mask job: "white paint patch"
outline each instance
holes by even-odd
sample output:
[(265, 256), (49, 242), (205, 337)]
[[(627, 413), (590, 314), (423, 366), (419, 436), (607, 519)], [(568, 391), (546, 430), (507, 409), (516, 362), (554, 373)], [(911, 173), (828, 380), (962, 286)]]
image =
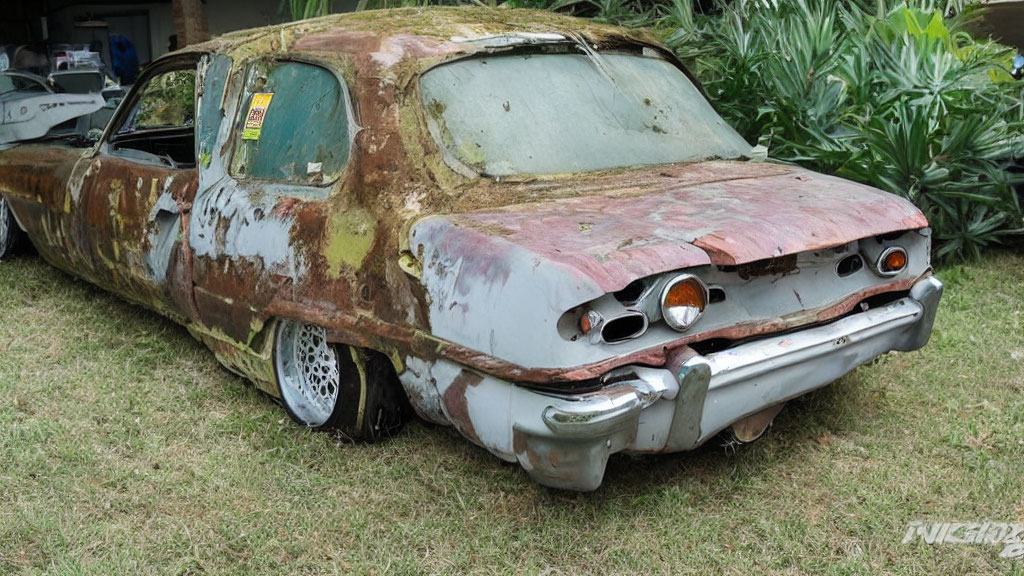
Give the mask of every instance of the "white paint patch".
[[(424, 419), (437, 424), (450, 425), (450, 421), (443, 409), (441, 397), (436, 385), (437, 381), (432, 372), (433, 365), (417, 357), (407, 356), (405, 360), (405, 369), (399, 377), (416, 412)], [(451, 383), (458, 371), (449, 374), (442, 369), (448, 377), (447, 385)]]
[(264, 267), (294, 279), (298, 277), (302, 268), (294, 251), (290, 245), (290, 231), (293, 224), (292, 220), (269, 215), (273, 209), (273, 198), (268, 199), (267, 205), (255, 205), (248, 194), (225, 187), (197, 197), (190, 221), (189, 242), (196, 256), (214, 259), (224, 255), (229, 259), (249, 259), (261, 261)]
[(396, 42), (396, 38), (388, 37), (382, 43), (379, 51), (371, 53), (371, 58), (383, 68), (390, 68), (397, 64), (401, 61), (405, 54), (404, 48), (400, 42)]
[(423, 191), (415, 191), (405, 196), (405, 201), (402, 209), (407, 213), (414, 214), (419, 214), (422, 210), (421, 200), (424, 196)]

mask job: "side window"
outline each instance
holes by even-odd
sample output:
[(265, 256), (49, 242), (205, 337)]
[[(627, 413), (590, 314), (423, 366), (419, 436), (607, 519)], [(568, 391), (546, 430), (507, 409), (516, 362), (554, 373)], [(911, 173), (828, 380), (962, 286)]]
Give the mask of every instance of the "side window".
[(307, 184), (318, 184), (333, 180), (344, 168), (350, 151), (350, 127), (346, 92), (336, 76), (322, 67), (300, 62), (255, 63), (249, 70), (244, 103), (240, 110), (235, 133), (235, 150), (230, 171), (234, 176)]
[(158, 73), (144, 81), (128, 113), (114, 132), (109, 142), (111, 153), (142, 162), (163, 164), (175, 169), (189, 169), (195, 167), (195, 126), (196, 71), (194, 66)]

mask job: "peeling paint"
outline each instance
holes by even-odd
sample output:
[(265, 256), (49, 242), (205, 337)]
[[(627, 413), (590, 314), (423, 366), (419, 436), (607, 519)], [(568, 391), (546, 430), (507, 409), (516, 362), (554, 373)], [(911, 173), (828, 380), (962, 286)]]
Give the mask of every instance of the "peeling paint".
[(214, 257), (223, 255), (229, 258), (256, 259), (266, 268), (275, 267), (286, 271), (293, 278), (298, 274), (296, 258), (290, 247), (290, 234), (292, 223), (288, 219), (272, 215), (274, 206), (255, 202), (252, 195), (240, 193), (225, 187), (198, 196), (194, 205), (191, 226), (190, 246), (197, 257)]

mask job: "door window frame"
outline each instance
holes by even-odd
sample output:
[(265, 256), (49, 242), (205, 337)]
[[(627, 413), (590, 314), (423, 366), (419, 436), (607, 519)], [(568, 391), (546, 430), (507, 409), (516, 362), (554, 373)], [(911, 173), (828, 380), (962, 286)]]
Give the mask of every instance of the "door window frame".
[[(122, 153), (115, 147), (118, 137), (125, 135), (118, 131), (131, 119), (142, 95), (151, 80), (165, 73), (191, 69), (195, 74), (196, 82), (192, 97), (193, 107), (193, 122), (191, 128), (193, 132), (193, 150), (195, 146), (195, 141), (198, 137), (198, 112), (197, 105), (199, 85), (198, 65), (204, 54), (199, 51), (176, 55), (163, 59), (146, 69), (137, 79), (131, 90), (118, 107), (104, 131), (97, 148), (98, 153), (140, 163), (150, 163), (141, 157), (131, 154)], [(161, 162), (170, 169), (189, 170), (198, 168), (198, 157), (195, 163), (188, 167), (171, 166)], [(151, 131), (156, 132), (167, 129), (156, 128), (149, 130), (137, 130), (126, 134), (135, 134)]]

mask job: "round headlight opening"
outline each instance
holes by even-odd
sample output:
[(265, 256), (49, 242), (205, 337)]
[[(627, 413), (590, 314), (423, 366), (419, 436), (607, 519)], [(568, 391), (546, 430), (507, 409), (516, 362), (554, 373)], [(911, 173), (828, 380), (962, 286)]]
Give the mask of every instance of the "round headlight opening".
[(699, 278), (690, 274), (681, 274), (667, 283), (662, 293), (661, 306), (662, 317), (669, 326), (678, 331), (685, 331), (694, 325), (702, 315), (707, 304), (709, 296), (707, 287)]
[(876, 267), (879, 273), (886, 276), (890, 276), (895, 275), (904, 270), (908, 263), (908, 256), (906, 250), (901, 247), (890, 247), (882, 252), (880, 256)]

